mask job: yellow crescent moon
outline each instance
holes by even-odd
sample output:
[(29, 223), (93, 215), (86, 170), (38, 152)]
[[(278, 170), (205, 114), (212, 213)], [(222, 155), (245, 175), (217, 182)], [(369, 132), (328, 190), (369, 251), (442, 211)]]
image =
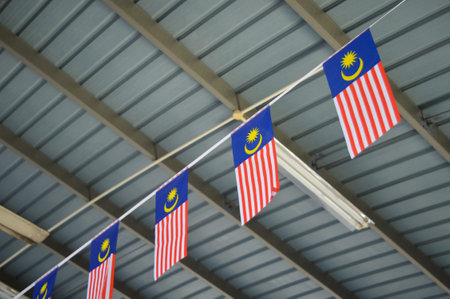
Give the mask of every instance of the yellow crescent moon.
[[(47, 294), (48, 289), (46, 289), (43, 297), (41, 298), (44, 299), (45, 299)], [(37, 299), (39, 299), (39, 295), (38, 294)]]
[(166, 203), (167, 205), (167, 201), (164, 206), (164, 210), (167, 214), (168, 213), (173, 210), (176, 205), (179, 198), (179, 197), (178, 193), (174, 204), (169, 208), (167, 208)]
[(360, 65), (357, 71), (352, 75), (348, 76), (344, 75), (343, 71), (341, 71), (341, 75), (343, 79), (347, 81), (351, 81), (355, 79), (361, 72), (363, 67), (363, 60), (360, 58), (359, 57)]
[(99, 251), (98, 257), (98, 261), (101, 263), (106, 259), (109, 253), (110, 249), (110, 245), (108, 245), (108, 249), (106, 253), (103, 258), (100, 257), (100, 253)]
[(260, 146), (262, 142), (262, 136), (263, 135), (259, 134), (260, 135), (260, 139), (258, 144), (254, 149), (250, 150), (248, 150), (245, 144), (245, 148), (244, 148), (246, 153), (249, 155), (250, 155), (256, 152)]

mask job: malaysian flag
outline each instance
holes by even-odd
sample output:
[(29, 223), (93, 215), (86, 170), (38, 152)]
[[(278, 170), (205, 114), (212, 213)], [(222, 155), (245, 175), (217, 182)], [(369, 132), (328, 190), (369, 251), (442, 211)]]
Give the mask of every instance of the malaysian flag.
[(240, 210), (241, 224), (244, 225), (268, 204), (279, 189), (277, 161), (273, 131), (270, 111), (270, 107), (266, 107), (231, 135), (234, 161)]
[(369, 28), (330, 58), (323, 66), (331, 91), (342, 129), (351, 158), (357, 155), (400, 121), (400, 116), (386, 75), (371, 34)]
[(35, 284), (32, 298), (35, 299), (51, 299), (54, 285), (58, 269), (57, 267), (47, 275), (41, 279)]
[(87, 296), (88, 299), (97, 299), (112, 298), (113, 292), (115, 257), (119, 224), (119, 222), (116, 222), (104, 231), (91, 242), (91, 250), (90, 259), (89, 278)]
[(187, 227), (188, 205), (187, 199), (188, 191), (188, 168), (157, 191), (156, 196), (155, 221), (154, 277), (154, 280), (156, 280), (178, 261), (187, 256)]

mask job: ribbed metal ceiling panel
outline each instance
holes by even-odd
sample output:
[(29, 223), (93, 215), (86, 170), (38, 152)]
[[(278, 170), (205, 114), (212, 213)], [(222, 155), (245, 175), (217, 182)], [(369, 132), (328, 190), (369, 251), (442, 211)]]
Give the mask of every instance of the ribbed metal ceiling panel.
[[(229, 117), (232, 112), (101, 1), (15, 1), (0, 5), (0, 22), (157, 144), (170, 151)], [(272, 108), (273, 122), (313, 158), (318, 170), (326, 169), (450, 275), (449, 225), (450, 205), (450, 166), (410, 125), (403, 121), (353, 161), (349, 158), (324, 75), (320, 73), (303, 83)], [(200, 1), (140, 1), (136, 3), (249, 102), (253, 103), (305, 74), (333, 52), (329, 45), (283, 1)], [(98, 192), (104, 191), (152, 161), (2, 48), (0, 52), (0, 120), (3, 125)], [(281, 190), (270, 204), (255, 219), (359, 298), (445, 297), (446, 293), (371, 229), (352, 232), (284, 177), (280, 177)], [(330, 294), (212, 206), (194, 192), (189, 192), (188, 254), (198, 263), (251, 298), (329, 298)], [(449, 113), (448, 88), (450, 7), (447, 1), (435, 1), (432, 5), (423, 1), (408, 1), (374, 27), (372, 32), (388, 74), (427, 116), (450, 137)], [(48, 228), (83, 204), (83, 200), (10, 150), (0, 145), (0, 204), (44, 228)], [(157, 281), (153, 282), (153, 247), (126, 229), (120, 228), (116, 265), (116, 279), (144, 297), (213, 298), (223, 295), (178, 264)], [(316, 1), (343, 30), (354, 37), (399, 1), (326, 1)], [(226, 143), (191, 169), (238, 207), (230, 141)], [(52, 233), (52, 238), (73, 251), (112, 221), (95, 208), (89, 208)], [(1, 269), (21, 282), (30, 283), (62, 259), (38, 244)], [(125, 211), (171, 176), (166, 170), (155, 168), (107, 197), (109, 201)], [(77, 298), (85, 296), (87, 275), (71, 265), (60, 268), (54, 297)], [(235, 121), (176, 155), (186, 165), (239, 124)], [(154, 223), (154, 203), (154, 199), (132, 214), (151, 234)], [(0, 257), (3, 261), (25, 243), (0, 232)], [(90, 252), (86, 248), (81, 255), (88, 262)]]

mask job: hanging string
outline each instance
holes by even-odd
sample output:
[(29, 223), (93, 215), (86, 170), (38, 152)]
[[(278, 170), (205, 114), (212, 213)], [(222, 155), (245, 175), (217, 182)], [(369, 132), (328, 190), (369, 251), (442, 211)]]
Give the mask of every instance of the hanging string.
[[(186, 169), (191, 168), (197, 163), (222, 144), (231, 137), (232, 133), (239, 129), (254, 117), (261, 111), (275, 103), (296, 87), (300, 83), (313, 76), (321, 71), (323, 63), (330, 58), (328, 57), (306, 74), (297, 80), (256, 103), (251, 105), (242, 111), (242, 115), (262, 105), (267, 104), (248, 119), (242, 123), (230, 133), (225, 136), (189, 164), (182, 170), (168, 180), (163, 184), (141, 200), (95, 236), (91, 238), (75, 251), (38, 279), (36, 280), (14, 297), (14, 299), (18, 298), (24, 294), (29, 290), (44, 276), (56, 267), (60, 267), (84, 249), (100, 234), (118, 221), (121, 221), (145, 203), (156, 194), (156, 192)], [(136, 178), (165, 160), (171, 157), (183, 149), (203, 138), (234, 120), (235, 118), (231, 117), (211, 129), (163, 156), (129, 177), (102, 193), (86, 204), (53, 226), (47, 231), (51, 232), (76, 215), (80, 212), (132, 180)], [(407, 0), (403, 0), (387, 12), (368, 27), (371, 28)], [(13, 258), (27, 249), (31, 245), (26, 245), (15, 254)], [(0, 265), (0, 269), (6, 262), (13, 259), (11, 257)], [(329, 57), (335, 54), (338, 50)], [(345, 47), (345, 45), (340, 48)]]

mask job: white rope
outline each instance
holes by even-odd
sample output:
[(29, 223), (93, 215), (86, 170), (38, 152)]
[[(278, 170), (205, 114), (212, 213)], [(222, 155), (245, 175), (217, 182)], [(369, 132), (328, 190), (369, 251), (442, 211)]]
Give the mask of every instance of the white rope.
[[(277, 96), (251, 117), (242, 123), (230, 133), (225, 136), (213, 145), (174, 176), (141, 200), (95, 236), (91, 238), (74, 252), (68, 256), (45, 274), (36, 280), (14, 297), (14, 299), (18, 298), (24, 294), (29, 290), (44, 276), (56, 267), (60, 267), (84, 249), (99, 235), (111, 226), (118, 221), (121, 221), (145, 203), (156, 194), (156, 192), (186, 169), (191, 168), (197, 163), (226, 141), (233, 133), (254, 117), (261, 111), (267, 107), (272, 105), (282, 98), (285, 95), (294, 89), (297, 85), (321, 71), (324, 62), (330, 58), (328, 57), (306, 74), (302, 77), (287, 86), (276, 93), (271, 95)], [(270, 96), (252, 105), (243, 110), (243, 114), (254, 109), (270, 100)], [(404, 0), (398, 4), (369, 26), (368, 28), (372, 27), (406, 1)], [(18, 251), (22, 252), (27, 248), (28, 245)], [(339, 50), (330, 55), (331, 58)], [(179, 148), (187, 148), (186, 144)], [(223, 122), (224, 123), (228, 123), (229, 119)], [(125, 181), (127, 182), (132, 179), (126, 179)], [(188, 141), (189, 145), (193, 143)], [(132, 175), (131, 177), (135, 177), (137, 175)], [(143, 173), (142, 170), (138, 173)], [(107, 196), (102, 194), (102, 197)], [(150, 165), (153, 166), (154, 162)], [(88, 207), (91, 204), (87, 204)], [(198, 140), (199, 138), (194, 139)]]

